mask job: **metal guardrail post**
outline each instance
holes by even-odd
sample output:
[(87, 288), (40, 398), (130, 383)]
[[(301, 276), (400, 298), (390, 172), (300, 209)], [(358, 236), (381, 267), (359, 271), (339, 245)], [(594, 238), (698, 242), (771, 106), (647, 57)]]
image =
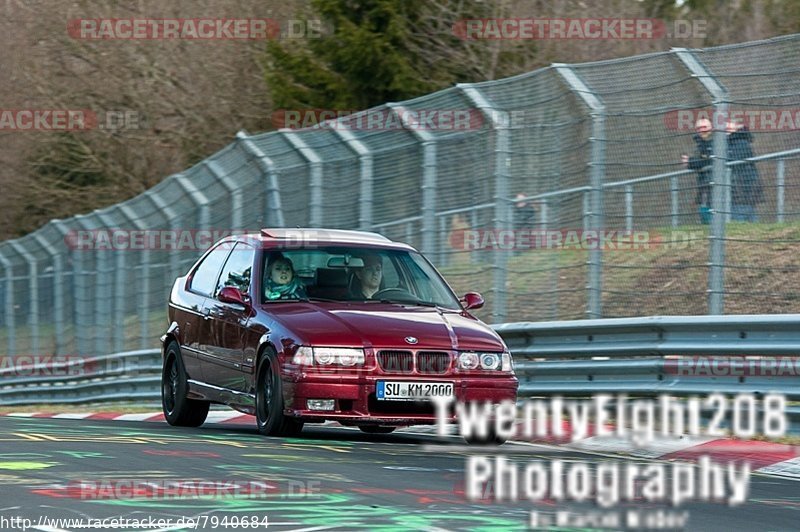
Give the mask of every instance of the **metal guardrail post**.
[[(730, 194), (730, 184), (727, 168), (727, 141), (726, 132), (715, 123), (713, 138), (712, 191), (712, 215), (709, 269), (708, 308), (709, 314), (722, 314), (724, 310), (724, 269), (726, 221), (730, 208), (725, 208)], [(715, 117), (728, 117), (728, 97), (727, 90), (713, 75), (708, 68), (697, 59), (692, 51), (682, 48), (672, 49), (689, 71), (704, 87), (711, 96), (713, 101)]]
[[(504, 231), (513, 228), (513, 216), (510, 195), (510, 117), (507, 112), (498, 109), (476, 86), (468, 84), (456, 85), (472, 104), (488, 117), (495, 132), (494, 175), (494, 229)], [(506, 291), (508, 264), (511, 254), (510, 250), (496, 250), (494, 254), (493, 283), (495, 296), (492, 308), (492, 321), (504, 321), (506, 317), (507, 300)]]
[(422, 204), (421, 213), (422, 217), (421, 238), (421, 251), (432, 259), (435, 263), (439, 263), (437, 249), (436, 234), (437, 230), (435, 217), (436, 209), (437, 179), (437, 148), (435, 136), (429, 132), (421, 129), (416, 125), (410, 123), (408, 111), (402, 106), (391, 103), (387, 105), (398, 118), (405, 129), (409, 131), (422, 143), (423, 151), (423, 161)]
[(309, 225), (312, 227), (322, 227), (324, 222), (323, 217), (323, 188), (322, 184), (323, 176), (322, 160), (313, 149), (308, 146), (299, 135), (292, 130), (284, 128), (279, 130), (279, 133), (283, 135), (292, 146), (306, 161), (309, 165), (310, 169), (310, 175), (309, 190), (310, 194), (309, 203)]
[[(64, 345), (66, 337), (65, 330), (65, 305), (64, 282), (64, 267), (63, 254), (55, 250), (53, 245), (45, 239), (39, 231), (35, 231), (32, 235), (42, 248), (51, 258), (53, 262), (53, 319), (55, 328), (54, 343), (55, 354), (58, 355), (64, 353)], [(51, 223), (60, 233), (63, 239), (69, 232), (60, 220), (54, 220)]]
[(776, 174), (777, 184), (776, 198), (777, 206), (777, 212), (776, 219), (777, 223), (784, 223), (785, 201), (785, 159), (779, 159), (777, 162)]
[[(148, 246), (144, 246), (144, 248), (141, 252), (141, 276), (140, 283), (136, 286), (136, 291), (141, 294), (141, 301), (139, 305), (140, 345), (141, 349), (146, 349), (150, 345), (149, 330), (149, 311), (151, 310), (150, 301), (150, 273), (146, 270), (150, 267), (151, 251)], [(147, 228), (128, 204), (124, 203), (120, 205), (120, 210), (127, 219), (134, 225), (137, 230), (143, 231)], [(117, 310), (121, 315), (121, 309)]]
[(242, 230), (243, 205), (243, 188), (236, 186), (230, 182), (229, 177), (219, 166), (217, 162), (213, 160), (205, 160), (203, 163), (208, 170), (222, 185), (227, 191), (231, 201), (230, 208), (230, 218), (231, 230)]
[(30, 352), (34, 354), (39, 354), (39, 299), (37, 261), (17, 240), (12, 240), (8, 243), (28, 264), (30, 308), (28, 312), (28, 324), (30, 328), (31, 343)]
[(257, 166), (262, 175), (266, 177), (266, 184), (267, 186), (265, 226), (284, 227), (285, 223), (280, 193), (280, 189), (276, 167), (273, 161), (253, 142), (245, 131), (239, 131), (236, 136), (238, 144), (245, 153), (254, 159)]
[(14, 279), (13, 272), (13, 268), (10, 260), (8, 260), (2, 252), (2, 247), (0, 247), (0, 263), (3, 267), (5, 272), (4, 289), (4, 325), (7, 330), (7, 339), (8, 355), (16, 353), (14, 300), (13, 293), (13, 283)]
[[(590, 175), (590, 195), (588, 217), (589, 229), (597, 231), (604, 230), (604, 204), (603, 187), (605, 176), (605, 105), (599, 97), (568, 64), (553, 64), (554, 68), (564, 79), (569, 88), (579, 97), (590, 110), (592, 119)], [(586, 314), (588, 318), (599, 318), (602, 314), (602, 250), (598, 239), (598, 244), (589, 251), (588, 294), (588, 302)]]
[(350, 131), (342, 128), (340, 120), (339, 125), (334, 125), (333, 130), (336, 135), (358, 156), (360, 165), (359, 229), (365, 231), (371, 231), (373, 222), (373, 188), (374, 184), (373, 173), (373, 157), (367, 145), (362, 142)]

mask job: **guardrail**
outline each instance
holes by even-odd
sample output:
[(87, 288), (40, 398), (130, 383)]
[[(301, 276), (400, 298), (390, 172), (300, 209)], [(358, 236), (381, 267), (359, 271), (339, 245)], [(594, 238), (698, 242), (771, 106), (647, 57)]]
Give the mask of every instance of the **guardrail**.
[(72, 404), (113, 401), (160, 401), (161, 363), (160, 350), (156, 348), (111, 354), (106, 356), (81, 359), (73, 359), (62, 362), (30, 365), (23, 368), (12, 367), (0, 369), (0, 405), (5, 406), (37, 404)]
[[(515, 357), (521, 397), (558, 395), (587, 396), (596, 393), (622, 393), (646, 396), (665, 394), (681, 397), (718, 392), (727, 394), (751, 393), (757, 396), (771, 392), (785, 394), (788, 401), (800, 401), (800, 357), (786, 360), (785, 355), (800, 355), (800, 314), (786, 315), (743, 315), (627, 318), (534, 323), (511, 323), (495, 325), (495, 329), (505, 340)], [(70, 363), (38, 366), (40, 370), (52, 370), (52, 375), (7, 377), (9, 370), (0, 371), (0, 405), (55, 404), (129, 400), (156, 401), (160, 399), (161, 352), (157, 349), (124, 352), (83, 361), (82, 371), (72, 371)], [(707, 372), (697, 371), (692, 374), (682, 370), (681, 361), (694, 360), (696, 370), (711, 355), (744, 356), (760, 370), (753, 373), (709, 366)], [(792, 405), (789, 415), (800, 420), (800, 409)], [(30, 373), (38, 373), (37, 366), (33, 366)]]

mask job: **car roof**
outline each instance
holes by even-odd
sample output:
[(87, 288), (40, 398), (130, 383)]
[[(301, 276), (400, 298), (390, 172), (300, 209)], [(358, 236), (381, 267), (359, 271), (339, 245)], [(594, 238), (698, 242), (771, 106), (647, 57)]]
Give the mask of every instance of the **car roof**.
[(260, 243), (263, 248), (280, 248), (289, 244), (297, 248), (308, 247), (316, 247), (344, 245), (354, 245), (360, 247), (367, 247), (414, 250), (410, 245), (400, 242), (395, 242), (384, 236), (374, 232), (319, 228), (264, 228), (258, 233), (248, 233), (239, 237)]

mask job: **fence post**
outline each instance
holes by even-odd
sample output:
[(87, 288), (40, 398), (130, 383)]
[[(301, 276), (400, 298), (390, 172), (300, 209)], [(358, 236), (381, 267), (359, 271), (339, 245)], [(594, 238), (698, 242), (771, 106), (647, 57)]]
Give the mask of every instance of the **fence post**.
[(633, 185), (625, 185), (625, 200), (626, 222), (626, 230), (631, 233), (633, 229)]
[(274, 162), (250, 139), (246, 131), (242, 130), (237, 133), (236, 137), (239, 144), (245, 153), (253, 158), (262, 175), (267, 176), (267, 199), (265, 225), (273, 225), (277, 227), (284, 227), (285, 224), (280, 193), (280, 187)]
[(365, 231), (371, 231), (373, 222), (373, 158), (369, 148), (354, 135), (351, 131), (338, 127), (334, 125), (333, 130), (336, 135), (358, 156), (360, 165), (360, 189), (359, 206), (359, 229)]
[[(587, 220), (590, 230), (603, 231), (604, 221), (604, 197), (603, 184), (605, 176), (605, 105), (599, 97), (578, 75), (569, 65), (561, 64), (553, 64), (554, 68), (564, 79), (569, 87), (584, 103), (591, 110), (592, 124), (592, 131), (590, 140), (591, 146), (589, 207)], [(598, 240), (598, 244), (589, 250), (588, 287), (588, 302), (586, 314), (588, 318), (600, 318), (602, 314), (602, 250)]]
[[(144, 195), (159, 211), (164, 213), (168, 220), (170, 225), (170, 230), (176, 231), (178, 227), (177, 224), (179, 217), (174, 209), (160, 196), (151, 190), (144, 191)], [(175, 249), (169, 253), (169, 271), (167, 275), (170, 278), (174, 278), (179, 275), (178, 253)]]
[(678, 176), (672, 176), (670, 179), (671, 203), (671, 226), (676, 229), (679, 225), (679, 181)]
[[(719, 124), (714, 123), (712, 177), (711, 183), (712, 191), (712, 220), (711, 224), (708, 290), (708, 314), (722, 314), (724, 310), (724, 272), (726, 219), (731, 209), (726, 205), (730, 196), (730, 184), (727, 174), (727, 139), (725, 130), (715, 127)], [(727, 90), (695, 56), (693, 52), (683, 48), (675, 48), (674, 52), (688, 70), (702, 84), (713, 100), (715, 117), (728, 117), (728, 97)]]
[[(94, 253), (101, 257), (104, 271), (97, 273), (109, 281), (110, 289), (107, 296), (101, 297), (95, 304), (95, 326), (95, 350), (97, 355), (108, 354), (107, 349), (105, 331), (112, 328), (103, 326), (103, 322), (107, 320), (107, 325), (115, 325), (113, 339), (112, 352), (118, 352), (122, 351), (124, 331), (124, 319), (123, 310), (127, 285), (124, 274), (126, 270), (126, 254), (121, 250), (112, 248), (111, 250), (99, 250)], [(96, 211), (95, 215), (104, 224), (106, 228), (112, 230), (120, 227), (118, 222), (109, 209), (105, 212)], [(116, 258), (112, 279), (112, 274), (108, 259), (112, 252)], [(112, 289), (114, 295), (113, 299), (114, 303), (112, 311)]]
[(216, 161), (212, 160), (205, 160), (203, 163), (208, 170), (222, 185), (228, 193), (231, 203), (230, 210), (231, 208), (230, 218), (231, 230), (242, 230), (243, 202), (243, 188), (236, 186), (229, 181), (229, 176), (221, 169)]
[(12, 355), (16, 352), (14, 300), (13, 295), (13, 270), (11, 262), (3, 254), (0, 246), (0, 263), (3, 267), (5, 272), (4, 291), (5, 295), (4, 308), (4, 324), (7, 330), (7, 338), (8, 354)]
[(435, 136), (428, 131), (422, 129), (417, 125), (411, 123), (409, 112), (399, 104), (386, 104), (395, 114), (401, 122), (404, 128), (412, 133), (416, 139), (422, 143), (423, 155), (422, 209), (421, 244), (422, 252), (426, 255), (435, 263), (439, 264), (437, 249), (436, 234), (437, 230), (435, 217), (437, 185), (437, 146)]
[[(732, 168), (726, 165), (722, 188), (724, 196), (724, 206), (725, 222), (727, 223), (731, 222), (732, 218)], [(725, 146), (726, 154), (724, 159), (727, 164), (727, 140)]]
[[(53, 264), (53, 315), (55, 330), (54, 348), (56, 356), (64, 352), (65, 330), (65, 307), (64, 284), (64, 272), (63, 255), (54, 250), (51, 243), (44, 238), (39, 231), (35, 231), (33, 236), (45, 252), (52, 258)], [(50, 222), (58, 229), (61, 234), (62, 238), (69, 232), (63, 229), (63, 222), (57, 220)]]
[(548, 213), (549, 205), (549, 198), (543, 198), (540, 202), (540, 226), (542, 231), (546, 231), (548, 227), (548, 223), (549, 211)]
[(777, 223), (784, 223), (785, 201), (785, 160), (780, 158), (777, 162)]
[(28, 264), (29, 289), (30, 305), (28, 320), (28, 324), (30, 328), (31, 343), (30, 352), (33, 354), (39, 354), (39, 348), (39, 299), (37, 261), (17, 240), (12, 240), (8, 243)]
[[(510, 194), (510, 135), (511, 119), (507, 112), (501, 110), (484, 94), (475, 85), (467, 84), (456, 85), (464, 94), (468, 100), (488, 118), (495, 133), (494, 174), (494, 230), (505, 231), (513, 228), (513, 218)], [(511, 254), (511, 250), (503, 249), (494, 251), (493, 279), (494, 299), (492, 307), (492, 322), (499, 323), (506, 321), (507, 297), (507, 284), (508, 264)]]
[[(91, 328), (91, 318), (90, 297), (87, 280), (89, 274), (85, 263), (92, 252), (96, 255), (96, 251), (89, 249), (80, 249), (73, 255), (73, 287), (74, 307), (73, 318), (77, 351), (83, 357), (91, 354), (89, 333)], [(74, 219), (81, 230), (92, 231), (85, 221), (86, 215), (79, 215)]]
[[(150, 287), (150, 274), (148, 270), (150, 265), (151, 250), (146, 244), (141, 251), (141, 275), (140, 282), (136, 284), (136, 292), (141, 293), (141, 302), (139, 306), (140, 344), (140, 348), (145, 349), (152, 345), (148, 343), (149, 335)], [(120, 205), (120, 210), (125, 217), (134, 225), (137, 230), (144, 231), (146, 228), (134, 211), (126, 202)], [(122, 315), (124, 310), (118, 309), (118, 313)], [(171, 255), (175, 251), (169, 251)], [(124, 309), (124, 305), (120, 308)]]
[(310, 175), (309, 190), (310, 194), (309, 203), (309, 225), (312, 227), (323, 227), (323, 212), (322, 208), (323, 196), (323, 189), (322, 182), (323, 178), (322, 165), (322, 160), (313, 149), (309, 147), (301, 137), (291, 129), (284, 128), (279, 130), (279, 133), (283, 135), (295, 150), (298, 151), (309, 165), (310, 169)]

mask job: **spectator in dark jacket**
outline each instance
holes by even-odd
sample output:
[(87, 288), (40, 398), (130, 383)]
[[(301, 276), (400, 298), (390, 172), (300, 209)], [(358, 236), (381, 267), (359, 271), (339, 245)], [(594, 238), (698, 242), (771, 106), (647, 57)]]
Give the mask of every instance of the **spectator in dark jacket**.
[(683, 155), (683, 161), (686, 166), (697, 173), (697, 190), (696, 201), (699, 211), (701, 224), (709, 224), (711, 217), (711, 189), (713, 144), (712, 139), (712, 125), (710, 120), (701, 117), (695, 124), (696, 133), (693, 137), (696, 147), (695, 155), (691, 156)]
[[(763, 189), (756, 165), (751, 161), (731, 166), (731, 216), (734, 221), (757, 222), (755, 206), (763, 200)], [(754, 157), (752, 146), (752, 135), (743, 124), (733, 121), (728, 121), (726, 129), (728, 133), (727, 148), (729, 161), (739, 161)]]
[(536, 209), (534, 205), (527, 197), (524, 193), (518, 193), (515, 197), (513, 221), (515, 229), (533, 229), (536, 224)]

